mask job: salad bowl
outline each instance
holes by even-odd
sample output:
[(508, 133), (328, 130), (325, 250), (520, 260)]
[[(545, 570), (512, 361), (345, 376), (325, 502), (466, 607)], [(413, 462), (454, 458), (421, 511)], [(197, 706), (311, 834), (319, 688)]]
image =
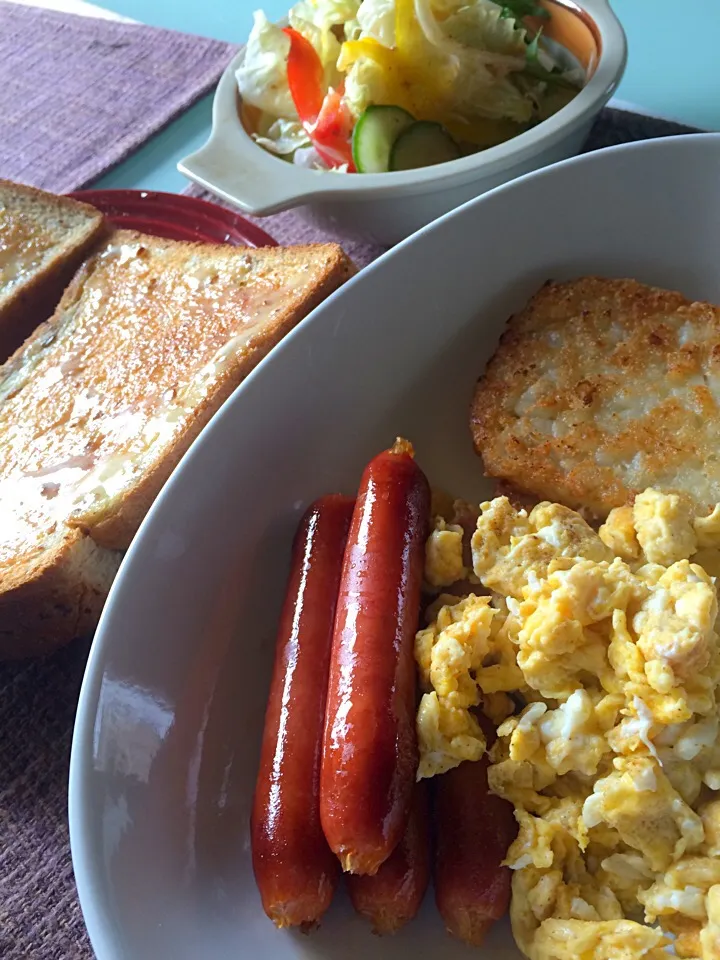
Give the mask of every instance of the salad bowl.
[(212, 130), (206, 145), (177, 164), (181, 173), (205, 189), (251, 215), (262, 216), (293, 208), (327, 232), (357, 234), (390, 246), (460, 204), (514, 178), (578, 153), (599, 111), (612, 96), (624, 73), (627, 55), (625, 34), (607, 0), (547, 0), (546, 5), (557, 25), (557, 40), (584, 69), (585, 85), (563, 108), (543, 121), (508, 140), (475, 153), (432, 166), (382, 173), (347, 174), (308, 168), (273, 155), (258, 144), (242, 121), (244, 107), (235, 75), (245, 62), (246, 50), (240, 51), (225, 71), (214, 97)]

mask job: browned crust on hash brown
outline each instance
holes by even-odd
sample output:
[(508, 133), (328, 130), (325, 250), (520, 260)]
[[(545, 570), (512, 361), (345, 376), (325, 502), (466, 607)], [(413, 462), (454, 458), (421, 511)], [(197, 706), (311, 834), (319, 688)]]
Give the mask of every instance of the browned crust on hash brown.
[(517, 490), (541, 499), (559, 500), (573, 507), (585, 507), (600, 518), (650, 484), (688, 494), (704, 510), (720, 498), (720, 310), (711, 304), (690, 302), (680, 293), (649, 287), (634, 281), (586, 277), (571, 282), (546, 284), (520, 313), (511, 318), (485, 374), (479, 379), (471, 406), (470, 423), (475, 449), (482, 457), (487, 475), (505, 480)]

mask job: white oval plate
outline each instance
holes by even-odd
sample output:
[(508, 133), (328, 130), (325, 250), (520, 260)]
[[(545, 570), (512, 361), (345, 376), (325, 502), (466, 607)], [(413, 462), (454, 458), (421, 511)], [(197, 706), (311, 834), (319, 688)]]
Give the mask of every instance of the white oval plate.
[[(226, 403), (183, 460), (155, 504), (122, 565), (95, 639), (80, 699), (70, 772), (70, 822), (73, 857), (81, 904), (99, 960), (326, 960), (462, 958), (473, 954), (445, 936), (429, 894), (422, 917), (392, 940), (374, 939), (341, 898), (319, 932), (308, 937), (276, 931), (262, 912), (249, 861), (248, 820), (276, 623), (294, 527), (305, 504), (326, 491), (352, 491), (368, 458), (401, 434), (411, 438), (431, 482), (477, 501), (490, 491), (471, 445), (466, 417), (472, 388), (506, 320), (544, 281), (588, 274), (627, 276), (720, 303), (720, 135), (700, 135), (639, 144), (587, 155), (528, 176), (465, 205), (402, 243), (335, 294), (278, 346)], [(484, 955), (495, 960), (518, 957), (506, 926), (495, 930)]]

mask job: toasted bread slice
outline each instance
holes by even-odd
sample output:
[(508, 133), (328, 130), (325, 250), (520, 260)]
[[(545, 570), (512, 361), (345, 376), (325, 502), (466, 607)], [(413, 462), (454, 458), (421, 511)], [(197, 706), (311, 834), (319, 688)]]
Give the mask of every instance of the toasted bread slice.
[(648, 287), (634, 281), (588, 277), (567, 283), (552, 283), (544, 286), (521, 313), (512, 318), (497, 350), (476, 389), (470, 416), (475, 448), (482, 456), (487, 473), (539, 498), (556, 500), (602, 518), (649, 486), (687, 495), (700, 515), (720, 499), (720, 307), (688, 301), (679, 293)]
[[(161, 240), (119, 230), (88, 260), (67, 289), (56, 312), (0, 370), (0, 510), (14, 522), (0, 525), (0, 618), (9, 603), (29, 589), (37, 561), (53, 571), (53, 584), (68, 570), (67, 547), (47, 547), (47, 529), (72, 530), (111, 552), (126, 548), (145, 513), (180, 457), (220, 405), (284, 334), (349, 276), (353, 266), (337, 244), (287, 248), (247, 249)], [(25, 620), (16, 612), (16, 648), (25, 650)], [(37, 606), (48, 591), (38, 586), (33, 595)], [(59, 559), (32, 559), (49, 551)], [(1, 623), (0, 629), (13, 634), (14, 627)], [(83, 549), (72, 539), (72, 551)]]
[(96, 625), (123, 554), (100, 547), (85, 533), (58, 523), (51, 533), (47, 529), (42, 549), (19, 555), (13, 563), (3, 567), (0, 595), (0, 660), (43, 655), (79, 636), (89, 633)]
[(0, 362), (4, 361), (40, 323), (52, 314), (66, 286), (84, 257), (106, 228), (102, 214), (92, 206), (71, 199), (0, 179)]

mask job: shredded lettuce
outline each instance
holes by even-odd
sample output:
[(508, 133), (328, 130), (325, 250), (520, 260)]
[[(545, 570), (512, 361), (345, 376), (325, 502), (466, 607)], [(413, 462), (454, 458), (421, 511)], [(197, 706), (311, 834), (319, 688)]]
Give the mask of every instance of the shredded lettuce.
[(487, 0), (477, 0), (474, 4), (461, 7), (442, 22), (443, 32), (450, 38), (468, 47), (522, 59), (525, 55), (525, 46), (526, 30), (514, 20), (502, 16), (502, 10), (498, 5)]
[(360, 27), (360, 37), (370, 37), (375, 39), (386, 47), (393, 47), (395, 43), (395, 0), (363, 0), (357, 14), (357, 22)]
[[(482, 143), (485, 133), (473, 121), (510, 122), (524, 125), (538, 118), (538, 106), (547, 84), (567, 88), (576, 84), (556, 62), (540, 36), (532, 37), (521, 17), (545, 15), (545, 11), (530, 0), (512, 0), (507, 3), (490, 0), (363, 0), (358, 11), (358, 41), (342, 48), (339, 67), (346, 72), (346, 97), (355, 116), (372, 103), (397, 103), (419, 116), (440, 120), (462, 139), (465, 134), (470, 142)], [(367, 47), (368, 38), (383, 45), (387, 53)]]
[(385, 96), (385, 81), (383, 72), (380, 66), (369, 58), (361, 58), (353, 64), (345, 75), (344, 98), (351, 112), (357, 119), (369, 105), (387, 102)]
[[(459, 141), (484, 147), (505, 139), (544, 116), (544, 99), (558, 100), (582, 86), (559, 53), (554, 57), (553, 50), (525, 17), (547, 18), (548, 12), (533, 0), (308, 0), (299, 0), (289, 12), (289, 23), (313, 45), (323, 65), (325, 90), (344, 86), (344, 100), (356, 118), (371, 104), (386, 103), (405, 107), (418, 118), (442, 122)], [(257, 140), (277, 155), (293, 155), (296, 162), (313, 162), (307, 136), (299, 123), (287, 84), (286, 69), (289, 41), (280, 28), (268, 22), (262, 13), (256, 13), (244, 64), (237, 72), (238, 87), (246, 102), (264, 111), (263, 129), (256, 130)]]
[(290, 120), (282, 118), (274, 118), (266, 114), (262, 114), (253, 137), (257, 143), (270, 152), (282, 156), (293, 154), (296, 150), (308, 146), (311, 141), (301, 123), (297, 120)]
[(333, 173), (348, 173), (348, 164), (346, 163), (335, 166), (329, 167), (317, 152), (314, 147), (307, 147), (297, 150), (293, 156), (293, 163), (298, 166), (313, 170), (320, 170)]
[(328, 170), (327, 166), (313, 146), (299, 148), (293, 155), (292, 160), (294, 165), (309, 169), (313, 169)]
[(488, 75), (490, 80), (499, 71), (504, 73), (522, 68), (525, 57), (524, 31), (516, 30), (514, 21), (501, 18), (501, 8), (491, 0), (477, 0), (471, 5), (463, 6), (440, 21), (436, 17), (431, 0), (414, 0), (415, 15), (428, 41), (435, 47), (437, 52), (448, 56), (461, 57), (468, 52), (474, 55), (473, 63), (484, 68), (492, 65), (493, 73)]
[(301, 0), (291, 8), (290, 17), (296, 17), (309, 23), (323, 30), (328, 30), (335, 26), (341, 26), (356, 17), (362, 0)]
[[(449, 0), (444, 0), (445, 17), (437, 19), (431, 0), (395, 0), (395, 42), (391, 49), (370, 36), (343, 45), (339, 66), (347, 72), (345, 91), (350, 108), (355, 116), (371, 103), (388, 103), (402, 106), (419, 119), (432, 119), (444, 123), (451, 132), (456, 128), (462, 139), (480, 143), (496, 135), (486, 127), (471, 127), (474, 120), (510, 120), (525, 124), (533, 115), (534, 103), (506, 77), (510, 72), (522, 70), (526, 63), (524, 35), (513, 23), (500, 17), (501, 8), (490, 0), (475, 0), (471, 7), (452, 9)], [(454, 32), (474, 42), (474, 46), (455, 38)]]
[(297, 113), (288, 87), (286, 66), (290, 43), (289, 39), (278, 26), (269, 22), (262, 11), (255, 11), (254, 24), (247, 43), (243, 62), (235, 73), (239, 91), (245, 103), (277, 117), (297, 119)]
[[(389, 49), (395, 46), (395, 0), (362, 0), (355, 20), (345, 25), (345, 37), (349, 40), (371, 38)], [(345, 74), (344, 98), (351, 112), (355, 117), (359, 117), (370, 104), (384, 102), (385, 83), (382, 69), (370, 58), (361, 58), (350, 67)], [(339, 64), (343, 70), (342, 51)]]
[(340, 75), (337, 69), (337, 63), (340, 52), (340, 43), (336, 36), (333, 27), (342, 22), (336, 19), (342, 12), (342, 6), (347, 7), (346, 12), (355, 14), (357, 4), (349, 3), (341, 4), (338, 0), (335, 4), (329, 0), (303, 0), (290, 9), (288, 17), (290, 26), (299, 32), (311, 43), (318, 55), (323, 67), (325, 90), (331, 86), (337, 87), (340, 81)]
[(514, 21), (501, 17), (501, 8), (490, 0), (477, 0), (472, 4), (460, 8), (440, 22), (435, 20), (431, 0), (414, 0), (415, 12), (426, 38), (434, 49), (428, 49), (426, 57), (441, 55), (453, 66), (454, 79), (446, 90), (439, 93), (445, 123), (449, 115), (459, 118), (509, 119), (519, 123), (529, 122), (535, 105), (507, 78), (510, 73), (523, 69), (526, 62), (525, 31), (516, 27)]
[(456, 117), (471, 119), (475, 117), (496, 120), (508, 119), (520, 124), (528, 123), (532, 118), (534, 110), (533, 100), (527, 96), (508, 78), (498, 79), (492, 83), (488, 83), (486, 76), (471, 64), (462, 64), (458, 81), (454, 86), (451, 108)]
[(540, 29), (526, 48), (526, 63), (523, 73), (537, 81), (570, 89), (576, 89), (577, 84), (570, 80), (555, 62), (549, 53), (541, 45), (542, 30)]

